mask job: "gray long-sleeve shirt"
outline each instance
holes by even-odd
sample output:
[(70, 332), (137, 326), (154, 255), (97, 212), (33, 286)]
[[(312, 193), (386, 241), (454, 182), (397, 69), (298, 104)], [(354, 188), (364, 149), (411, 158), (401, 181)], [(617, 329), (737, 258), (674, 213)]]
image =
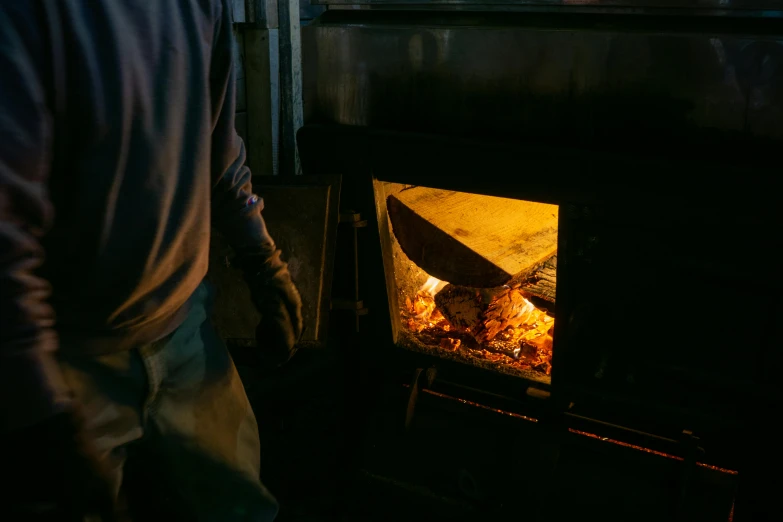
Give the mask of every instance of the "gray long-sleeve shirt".
[(0, 430), (32, 423), (67, 404), (67, 394), (52, 354), (57, 349), (96, 353), (126, 349), (155, 340), (176, 328), (187, 311), (187, 301), (206, 273), (211, 222), (218, 226), (235, 246), (272, 245), (261, 216), (261, 201), (253, 198), (243, 145), (234, 130), (235, 86), (232, 68), (231, 18), (226, 0), (0, 0)]

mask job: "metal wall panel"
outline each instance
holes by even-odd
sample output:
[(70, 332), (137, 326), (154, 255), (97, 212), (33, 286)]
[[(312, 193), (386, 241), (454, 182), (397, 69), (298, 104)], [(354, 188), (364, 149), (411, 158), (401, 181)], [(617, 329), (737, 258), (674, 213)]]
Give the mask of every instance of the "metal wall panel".
[(469, 135), (521, 136), (573, 142), (642, 141), (667, 137), (703, 139), (703, 134), (736, 133), (775, 138), (782, 137), (783, 37), (767, 25), (763, 35), (707, 26), (693, 32), (679, 27), (588, 23), (584, 26), (545, 18), (541, 24), (534, 18), (507, 14), (483, 15), (343, 12), (326, 16), (303, 31), (305, 120), (309, 123), (335, 123), (407, 131)]
[(673, 9), (681, 13), (690, 12), (705, 14), (732, 14), (754, 12), (762, 15), (777, 16), (783, 9), (779, 0), (425, 0), (316, 0), (314, 4), (335, 5), (367, 5), (378, 6), (403, 5), (450, 6), (474, 6), (485, 8), (492, 6), (514, 6), (558, 10), (566, 10), (585, 7), (595, 10), (612, 9), (634, 10), (638, 12), (648, 10)]

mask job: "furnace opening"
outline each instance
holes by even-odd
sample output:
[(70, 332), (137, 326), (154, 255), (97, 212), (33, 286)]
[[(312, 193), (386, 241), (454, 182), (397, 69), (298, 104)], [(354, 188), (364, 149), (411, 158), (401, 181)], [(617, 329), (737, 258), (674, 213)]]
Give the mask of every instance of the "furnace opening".
[(549, 382), (552, 368), (553, 339), (556, 297), (558, 209), (555, 205), (385, 182), (375, 180), (376, 198), (395, 343), (407, 349), (541, 382)]

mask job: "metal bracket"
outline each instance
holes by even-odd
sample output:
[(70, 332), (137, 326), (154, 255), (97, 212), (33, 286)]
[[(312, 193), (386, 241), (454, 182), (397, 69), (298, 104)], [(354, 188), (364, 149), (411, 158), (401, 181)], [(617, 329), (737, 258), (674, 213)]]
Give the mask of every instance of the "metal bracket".
[(426, 370), (419, 368), (415, 371), (414, 376), (410, 385), (405, 421), (405, 430), (409, 431), (413, 421), (416, 405), (418, 400), (419, 392), (423, 389), (430, 388), (435, 379), (437, 374), (437, 370), (434, 366)]
[(369, 314), (369, 310), (365, 307), (362, 299), (360, 299), (359, 286), (359, 270), (358, 266), (359, 260), (358, 229), (368, 226), (368, 220), (361, 220), (361, 214), (357, 212), (349, 211), (339, 213), (339, 224), (347, 225), (353, 228), (353, 239), (354, 281), (354, 299), (332, 299), (332, 308), (352, 311), (356, 317), (356, 331), (359, 332), (359, 317)]
[(348, 299), (338, 299), (340, 298), (331, 300), (331, 308), (335, 310), (349, 310), (355, 313), (360, 316), (367, 315), (368, 309), (364, 305), (362, 300), (355, 301)]
[(704, 449), (699, 446), (700, 438), (694, 435), (692, 431), (688, 430), (683, 430), (680, 441), (681, 443), (683, 460), (681, 474), (680, 473), (678, 496), (676, 506), (676, 519), (684, 522), (687, 516), (685, 510), (686, 504), (693, 480), (694, 473), (697, 463), (697, 458), (704, 453)]
[(551, 393), (549, 390), (545, 390), (532, 385), (526, 389), (526, 395), (531, 398), (539, 400), (547, 400), (551, 398)]
[(339, 218), (339, 224), (347, 224), (355, 228), (362, 228), (367, 226), (368, 222), (367, 220), (361, 220), (361, 213), (348, 212), (340, 213)]

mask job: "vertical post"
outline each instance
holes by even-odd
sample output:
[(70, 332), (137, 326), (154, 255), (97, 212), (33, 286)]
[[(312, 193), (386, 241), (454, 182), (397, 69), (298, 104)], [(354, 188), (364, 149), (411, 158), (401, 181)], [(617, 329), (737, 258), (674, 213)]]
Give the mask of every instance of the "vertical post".
[(274, 171), (273, 159), (272, 108), (270, 53), (269, 29), (252, 26), (245, 29), (245, 55), (246, 61), (245, 68), (247, 92), (247, 132), (248, 136), (247, 149), (249, 166), (253, 175), (272, 175)]
[(278, 0), (279, 30), (281, 125), (280, 175), (295, 175), (301, 173), (298, 153), (296, 145), (296, 133), (303, 124), (302, 88), (301, 39), (300, 33), (299, 0)]
[(232, 18), (234, 23), (244, 23), (247, 21), (246, 14), (246, 5), (245, 0), (231, 0), (230, 4), (232, 11)]
[(278, 22), (276, 0), (242, 0), (244, 19), (243, 27), (244, 37), (247, 117), (247, 137), (246, 144), (248, 156), (248, 165), (254, 175), (271, 175), (275, 173), (275, 135), (274, 126), (276, 101), (272, 87), (274, 74), (271, 57), (272, 37)]

